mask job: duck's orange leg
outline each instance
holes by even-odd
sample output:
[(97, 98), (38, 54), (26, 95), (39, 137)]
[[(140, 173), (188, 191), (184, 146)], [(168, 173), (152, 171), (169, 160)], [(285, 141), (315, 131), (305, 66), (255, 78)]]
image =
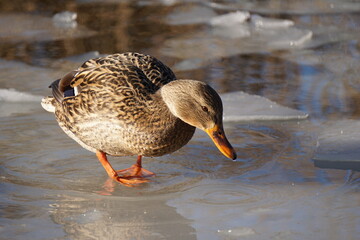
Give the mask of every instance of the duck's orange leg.
[[(111, 165), (108, 161), (106, 155), (107, 154), (103, 152), (98, 150), (96, 154), (99, 160), (110, 177), (114, 179), (116, 181), (126, 186), (131, 186), (150, 181), (149, 180), (145, 178), (148, 177), (156, 175), (155, 174), (143, 168), (142, 169), (141, 160), (141, 156), (138, 156), (137, 163), (133, 165), (129, 168), (117, 171), (113, 169)], [(118, 174), (119, 172), (121, 175), (120, 177)]]
[(117, 173), (121, 173), (122, 176), (128, 178), (141, 178), (150, 177), (155, 175), (154, 173), (143, 168), (142, 167), (142, 157), (140, 154), (137, 158), (137, 162), (129, 168), (121, 170), (116, 171)]

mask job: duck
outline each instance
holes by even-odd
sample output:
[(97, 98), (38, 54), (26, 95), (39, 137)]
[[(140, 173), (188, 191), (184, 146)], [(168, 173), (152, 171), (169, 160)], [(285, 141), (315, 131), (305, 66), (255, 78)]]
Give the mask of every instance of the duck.
[[(235, 151), (225, 135), (222, 118), (223, 112), (223, 107), (221, 99), (217, 92), (209, 85), (202, 81), (187, 79), (178, 79), (170, 68), (154, 57), (149, 55), (131, 52), (113, 54), (88, 60), (79, 67), (51, 83), (52, 96), (47, 96), (42, 99), (41, 104), (44, 109), (53, 113), (59, 125), (64, 132), (84, 148), (95, 153), (110, 178), (126, 186), (133, 186), (150, 181), (149, 178), (156, 174), (142, 167), (142, 157), (156, 157), (172, 153), (186, 145), (193, 136), (196, 128), (200, 129), (206, 132), (223, 155), (234, 160), (237, 156)], [(114, 156), (137, 156), (136, 163), (130, 167), (122, 170), (115, 170), (107, 159), (107, 155)]]

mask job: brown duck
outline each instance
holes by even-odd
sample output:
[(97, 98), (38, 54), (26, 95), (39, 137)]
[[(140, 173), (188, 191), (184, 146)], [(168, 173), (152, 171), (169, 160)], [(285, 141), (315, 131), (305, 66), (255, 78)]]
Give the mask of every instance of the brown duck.
[[(192, 80), (177, 80), (173, 72), (165, 65), (154, 57), (137, 53), (123, 53), (89, 60), (76, 70), (69, 73), (62, 78), (53, 82), (51, 86), (53, 96), (45, 97), (42, 101), (42, 105), (48, 112), (54, 112), (57, 120), (64, 132), (86, 149), (95, 153), (110, 177), (123, 184), (129, 186), (149, 181), (146, 178), (155, 174), (141, 167), (142, 156), (155, 157), (174, 152), (187, 144), (192, 137), (196, 127), (207, 132), (210, 137), (221, 152), (228, 158), (235, 159), (237, 155), (225, 136), (222, 121), (222, 102), (215, 90), (203, 82)], [(127, 169), (115, 171), (107, 159), (106, 154), (117, 156), (137, 155), (137, 163)]]

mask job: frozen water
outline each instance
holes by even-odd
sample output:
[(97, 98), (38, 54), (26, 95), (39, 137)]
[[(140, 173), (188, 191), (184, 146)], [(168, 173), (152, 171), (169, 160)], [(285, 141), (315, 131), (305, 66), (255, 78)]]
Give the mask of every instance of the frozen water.
[(75, 38), (89, 36), (95, 32), (82, 26), (78, 26), (74, 29), (68, 28), (57, 27), (55, 23), (52, 18), (37, 15), (23, 14), (17, 13), (19, 14), (0, 14), (0, 40), (5, 41), (37, 41), (56, 40), (68, 38)]
[(39, 107), (39, 103), (42, 97), (43, 96), (39, 96), (24, 92), (21, 92), (14, 89), (0, 89), (0, 117), (5, 117), (21, 113), (30, 113), (35, 110), (40, 108)]
[[(215, 180), (201, 181), (196, 187), (189, 189), (179, 197), (169, 200), (168, 204), (177, 209), (178, 213), (187, 218), (192, 220), (192, 226), (197, 230), (197, 239), (322, 239), (322, 235), (337, 239), (343, 233), (328, 231), (319, 231), (319, 229), (325, 229), (335, 223), (337, 227), (344, 228), (353, 224), (353, 220), (358, 219), (358, 212), (350, 210), (359, 205), (356, 199), (356, 189), (348, 190), (340, 186), (297, 184), (284, 183), (271, 185), (265, 184), (253, 184), (250, 179), (246, 184), (242, 178), (242, 181), (232, 183)], [(354, 194), (353, 201), (348, 201), (339, 195), (347, 196), (349, 194)], [(347, 212), (348, 218), (340, 220), (342, 210)], [(318, 200), (315, 207), (310, 204), (314, 199)], [(356, 237), (350, 233), (349, 239)], [(299, 228), (300, 222), (306, 224)], [(292, 198), (285, 202), (284, 198)], [(267, 169), (273, 174), (273, 169)], [(231, 205), (230, 209), (224, 206)], [(267, 189), (271, 186), (271, 190)], [(310, 237), (309, 232), (312, 232)]]
[(262, 1), (244, 0), (246, 1), (226, 1), (220, 4), (218, 3), (209, 3), (205, 5), (215, 9), (228, 10), (245, 10), (250, 12), (266, 14), (280, 14), (278, 13), (287, 14), (309, 14), (328, 13), (351, 12), (360, 10), (360, 4), (358, 1), (326, 0), (318, 0), (316, 5), (313, 1), (294, 0), (290, 3), (284, 2), (277, 4), (266, 4)]
[(78, 14), (73, 12), (67, 11), (62, 12), (58, 13), (53, 16), (53, 21), (61, 23), (67, 23), (71, 22), (76, 21), (77, 15)]
[(274, 48), (298, 47), (306, 46), (305, 44), (311, 40), (313, 35), (312, 31), (308, 30), (304, 30), (295, 28), (287, 28), (289, 29), (284, 29), (281, 31), (265, 31), (259, 30), (258, 34), (264, 37), (268, 40), (268, 45)]
[(193, 70), (201, 68), (201, 66), (205, 65), (204, 60), (202, 59), (196, 58), (192, 58), (194, 59), (189, 59), (181, 61), (175, 64), (172, 68), (173, 69), (177, 71), (184, 71)]
[(304, 48), (311, 44), (313, 35), (312, 31), (304, 29), (299, 29), (294, 27), (284, 28), (263, 29), (259, 28), (253, 29), (248, 25), (238, 25), (240, 26), (233, 27), (213, 28), (208, 31), (199, 31), (195, 33), (190, 38), (188, 34), (176, 39), (170, 39), (166, 41), (162, 48), (162, 53), (166, 55), (184, 59), (199, 58), (199, 55), (204, 57), (202, 58), (206, 60), (215, 59), (247, 53), (258, 53), (266, 51), (270, 51), (284, 49)]
[[(359, 119), (359, 59), (358, 2), (333, 0), (255, 1), (251, 0), (237, 1), (147, 1), (148, 5), (140, 5), (145, 1), (113, 0), (90, 0), (68, 1), (64, 6), (52, 1), (42, 1), (30, 0), (21, 5), (16, 1), (2, 1), (0, 20), (6, 20), (7, 12), (16, 15), (14, 11), (31, 13), (19, 23), (14, 16), (9, 22), (0, 21), (0, 55), (8, 60), (0, 60), (0, 88), (8, 91), (12, 88), (31, 96), (48, 95), (51, 90), (47, 88), (50, 82), (79, 66), (84, 60), (104, 54), (127, 50), (151, 54), (174, 68), (177, 76), (204, 80), (223, 92), (242, 90), (266, 97), (248, 96), (242, 105), (230, 102), (240, 93), (231, 96), (225, 111), (235, 115), (275, 117), (302, 117), (308, 113), (312, 117), (307, 120), (283, 121), (226, 121), (224, 126), (228, 139), (239, 154), (236, 161), (228, 160), (222, 155), (203, 131), (198, 131), (187, 145), (173, 154), (155, 158), (144, 158), (144, 167), (158, 174), (149, 183), (129, 189), (111, 181), (93, 154), (84, 150), (62, 132), (52, 114), (43, 110), (38, 102), (0, 102), (0, 230), (2, 239), (190, 239), (359, 239), (359, 172), (326, 168), (344, 168), (351, 156), (357, 158), (357, 131), (359, 127), (355, 120), (340, 123), (342, 119)], [(208, 22), (212, 17), (238, 10), (246, 11), (266, 17), (291, 19), (296, 25), (279, 27), (257, 27), (250, 20), (229, 28), (211, 26)], [(193, 20), (188, 18), (186, 24), (168, 24), (169, 16), (195, 7), (207, 7), (216, 14), (200, 10), (205, 22), (192, 24)], [(78, 12), (78, 25), (75, 29), (55, 27), (51, 14), (67, 9)], [(71, 35), (55, 37), (48, 33), (61, 31), (67, 33), (81, 29), (80, 23), (97, 30), (96, 35), (85, 35), (76, 39)], [(115, 169), (127, 168), (137, 160), (133, 157), (108, 157)], [(298, 41), (292, 35), (294, 29), (304, 33), (312, 32), (312, 38)], [(291, 106), (304, 112), (288, 112), (286, 107), (278, 113), (269, 110), (282, 106)], [(39, 35), (30, 37), (26, 29), (37, 30)], [(283, 46), (269, 44), (286, 39)], [(333, 154), (335, 165), (326, 163)], [(171, 58), (160, 53), (165, 51), (171, 53)], [(320, 130), (319, 149), (315, 148)], [(334, 139), (327, 148), (327, 138)], [(305, 35), (294, 33), (300, 39)], [(186, 20), (176, 19), (180, 23)], [(240, 33), (246, 29), (246, 35)]]
[(254, 14), (256, 15), (251, 15), (251, 22), (255, 27), (266, 28), (274, 28), (289, 27), (294, 25), (294, 22), (290, 20), (286, 20), (269, 18), (262, 17), (258, 15)]
[(76, 17), (77, 19), (77, 13), (72, 12), (68, 11), (64, 11), (56, 14), (53, 17), (53, 21), (55, 25), (55, 26), (63, 28), (76, 28), (77, 26)]
[(210, 25), (219, 27), (222, 26), (228, 26), (241, 24), (245, 22), (250, 17), (250, 13), (249, 12), (235, 11), (237, 12), (233, 12), (218, 16), (212, 18), (209, 22)]
[[(188, 33), (181, 38), (167, 40), (163, 47), (162, 52), (167, 55), (188, 60), (188, 62), (195, 61), (194, 58), (199, 59), (198, 54), (200, 50), (202, 56), (206, 56), (207, 59), (197, 60), (197, 66), (201, 66), (210, 60), (243, 53), (252, 53), (284, 49), (305, 48), (319, 44), (323, 44), (325, 40), (313, 39), (314, 34), (312, 30), (295, 27), (293, 21), (285, 19), (266, 18), (258, 15), (252, 15), (248, 12), (242, 11), (237, 11), (213, 17), (211, 17), (214, 13), (209, 14), (208, 24), (212, 27), (198, 30), (192, 34)], [(201, 18), (201, 21), (191, 18), (185, 18), (186, 23), (202, 23), (205, 18)], [(187, 9), (188, 12), (199, 12), (198, 7), (192, 7)], [(328, 35), (320, 35), (316, 36), (321, 39)], [(182, 66), (181, 65), (178, 69), (190, 69)], [(334, 37), (330, 37), (327, 41), (333, 41)], [(171, 14), (170, 17), (175, 17)], [(251, 18), (251, 21), (246, 21)]]
[(31, 94), (30, 93), (20, 92), (14, 89), (0, 89), (0, 102), (38, 102), (40, 101), (42, 97)]
[(61, 61), (67, 61), (76, 63), (80, 63), (81, 64), (90, 59), (97, 58), (108, 55), (109, 54), (101, 54), (97, 51), (92, 51), (90, 52), (84, 53), (79, 55), (75, 55), (71, 56), (61, 59)]
[(15, 116), (19, 114), (31, 114), (34, 112), (38, 112), (42, 110), (40, 106), (39, 108), (39, 102), (6, 102), (0, 101), (0, 118), (4, 117)]
[(38, 95), (42, 95), (48, 93), (48, 87), (51, 82), (77, 67), (79, 65), (72, 63), (63, 67), (57, 63), (56, 68), (47, 68), (32, 66), (21, 62), (15, 61), (9, 61), (0, 59), (0, 69), (2, 76), (2, 83), (1, 87), (4, 89), (15, 89), (21, 92), (27, 92)]
[(323, 132), (320, 134), (317, 145), (318, 147), (313, 158), (316, 166), (326, 168), (352, 169), (355, 170), (360, 171), (360, 122), (352, 120), (341, 120), (343, 121), (330, 122), (323, 128)]
[(286, 107), (280, 105), (265, 98), (260, 96), (252, 95), (240, 91), (238, 92), (232, 92), (221, 95), (224, 107), (224, 121), (238, 121), (261, 120), (283, 120), (300, 119), (304, 119), (308, 117), (308, 114)]
[(236, 39), (248, 37), (251, 35), (251, 30), (249, 26), (247, 25), (238, 25), (236, 26), (230, 26), (218, 27), (214, 27), (212, 30), (212, 34), (216, 36), (217, 37), (225, 39)]
[(167, 20), (169, 24), (173, 25), (177, 25), (198, 24), (205, 23), (207, 22), (217, 14), (211, 9), (206, 7), (200, 6), (196, 6), (189, 8), (179, 7), (175, 9), (172, 13), (168, 15)]

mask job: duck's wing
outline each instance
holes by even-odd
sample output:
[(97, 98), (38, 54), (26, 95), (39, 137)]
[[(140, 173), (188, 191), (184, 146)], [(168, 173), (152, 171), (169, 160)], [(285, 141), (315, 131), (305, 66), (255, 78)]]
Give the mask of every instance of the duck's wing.
[(80, 70), (84, 70), (106, 65), (110, 65), (115, 66), (119, 64), (134, 66), (140, 70), (152, 84), (159, 88), (165, 84), (176, 79), (175, 75), (170, 68), (154, 57), (148, 55), (130, 52), (127, 53), (115, 54), (100, 58), (92, 59), (84, 63), (80, 68)]
[(105, 57), (97, 58), (88, 60), (78, 69), (67, 74), (62, 78), (54, 81), (51, 85), (53, 95), (58, 103), (62, 102), (64, 98), (74, 96), (81, 92), (89, 89), (101, 91), (107, 89), (111, 89), (125, 94), (126, 90), (135, 91), (135, 94), (142, 98), (147, 98), (148, 95), (155, 92), (164, 85), (176, 79), (175, 75), (170, 68), (152, 56), (136, 53), (127, 53), (109, 55)]

